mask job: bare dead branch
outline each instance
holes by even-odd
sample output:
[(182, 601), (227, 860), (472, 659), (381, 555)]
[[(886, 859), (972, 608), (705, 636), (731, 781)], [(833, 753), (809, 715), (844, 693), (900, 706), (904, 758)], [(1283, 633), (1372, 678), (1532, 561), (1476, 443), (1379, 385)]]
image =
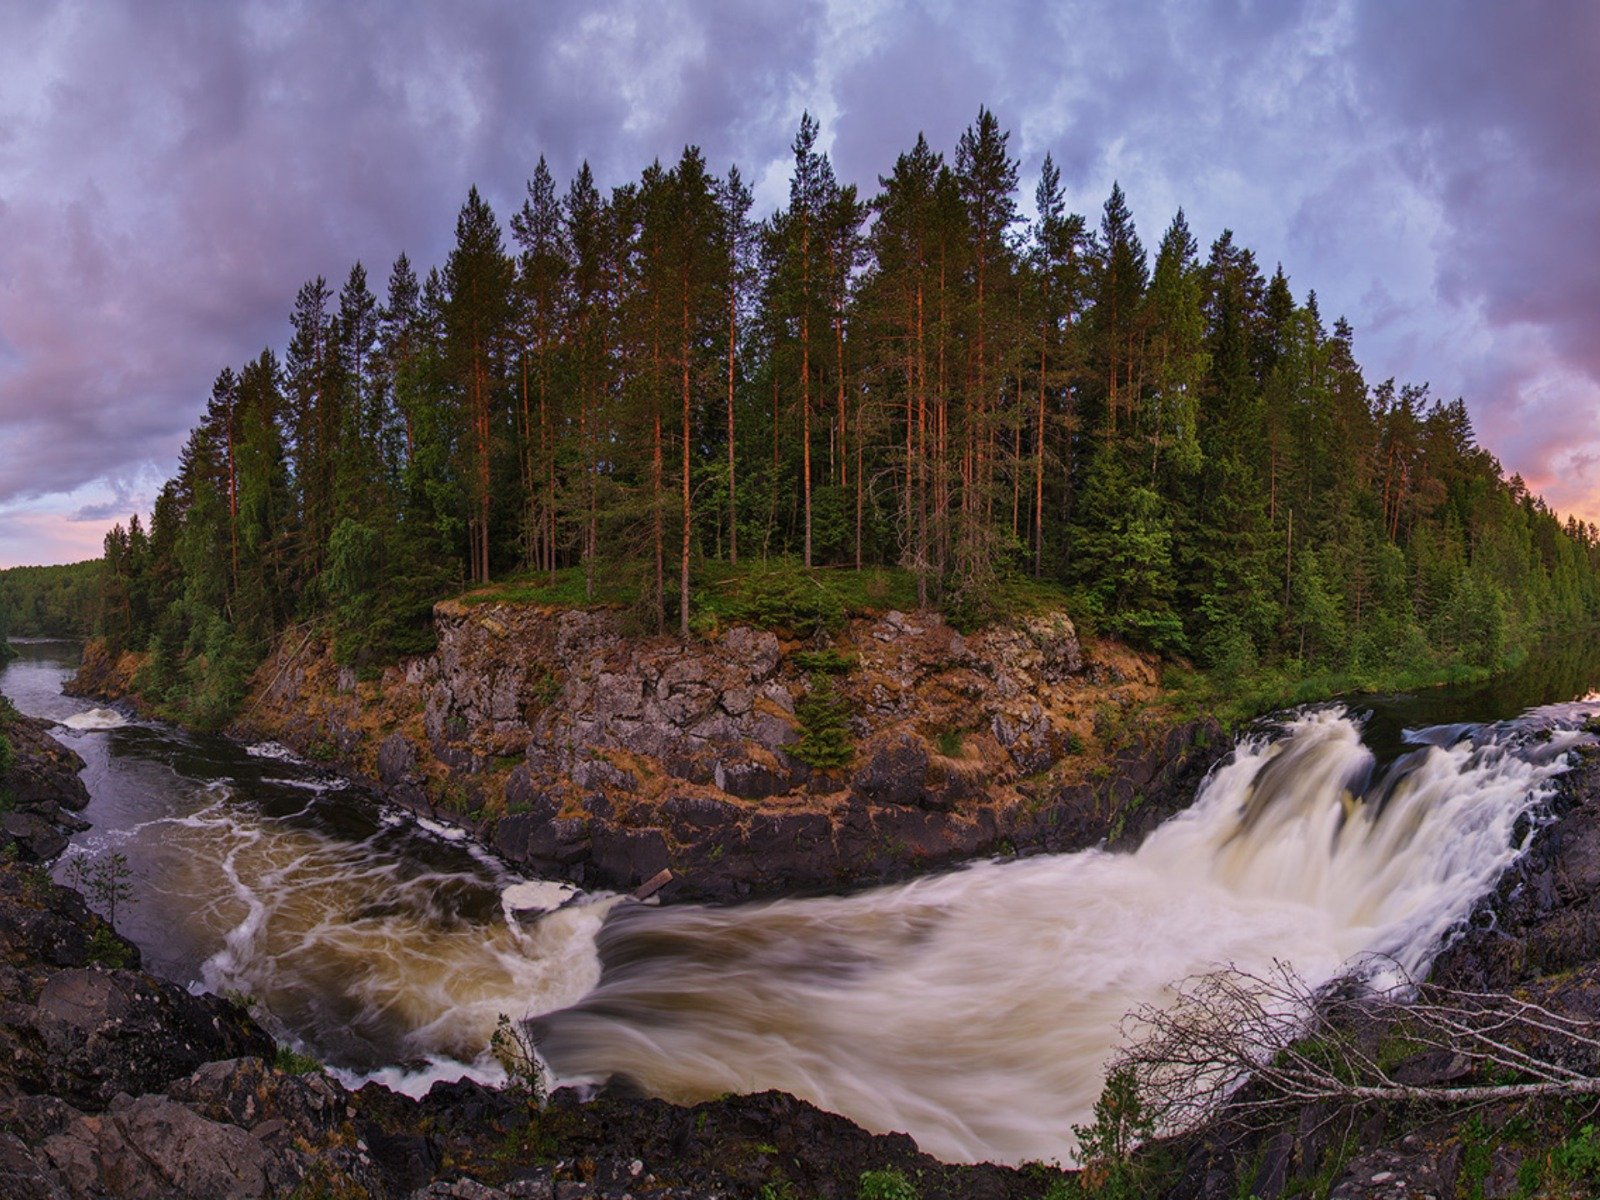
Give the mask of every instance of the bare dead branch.
[[(1600, 1024), (1560, 1013), (1522, 997), (1413, 984), (1391, 964), (1368, 963), (1322, 987), (1313, 988), (1282, 962), (1262, 975), (1231, 968), (1197, 976), (1178, 986), (1173, 1001), (1132, 1012), (1122, 1027), (1124, 1047), (1109, 1068), (1130, 1076), (1158, 1134), (1176, 1134), (1228, 1111), (1238, 1118), (1266, 1117), (1290, 1106), (1319, 1102), (1406, 1101), (1466, 1105), (1499, 1101), (1600, 1095)], [(1450, 1056), (1452, 1080), (1438, 1082), (1409, 1080), (1400, 1068), (1428, 1053)], [(1374, 987), (1372, 980), (1386, 977), (1396, 982)]]

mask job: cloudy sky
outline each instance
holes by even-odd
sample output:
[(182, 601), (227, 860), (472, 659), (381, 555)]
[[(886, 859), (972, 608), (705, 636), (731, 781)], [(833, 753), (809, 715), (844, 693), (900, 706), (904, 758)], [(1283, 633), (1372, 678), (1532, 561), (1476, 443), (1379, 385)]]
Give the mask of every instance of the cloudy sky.
[(1561, 510), (1600, 521), (1600, 6), (1594, 3), (1229, 0), (1160, 3), (843, 0), (436, 3), (18, 3), (0, 6), (0, 566), (93, 557), (110, 523), (147, 509), (220, 369), (283, 342), (297, 285), (319, 272), (337, 281), (358, 258), (379, 281), (402, 249), (423, 265), (443, 261), (458, 208), (473, 183), (505, 214), (542, 153), (563, 182), (585, 157), (609, 185), (695, 141), (718, 170), (738, 161), (768, 210), (785, 196), (789, 141), (803, 109), (818, 115), (838, 172), (868, 190), (921, 129), (946, 152), (984, 103), (1009, 127), (1029, 195), (1046, 151), (1061, 165), (1072, 205), (1094, 218), (1118, 178), (1150, 246), (1180, 204), (1204, 245), (1227, 226), (1270, 267), (1281, 260), (1298, 297), (1314, 287), (1325, 316), (1348, 315), (1370, 381), (1397, 376), (1467, 400), (1483, 442)]

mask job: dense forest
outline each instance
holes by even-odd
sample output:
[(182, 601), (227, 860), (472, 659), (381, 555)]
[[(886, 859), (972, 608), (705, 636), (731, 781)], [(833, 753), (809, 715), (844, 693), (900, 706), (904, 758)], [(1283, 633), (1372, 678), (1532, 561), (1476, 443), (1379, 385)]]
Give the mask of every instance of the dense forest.
[(715, 176), (696, 147), (605, 193), (586, 165), (561, 189), (541, 159), (507, 228), (474, 188), (460, 211), (448, 260), (424, 273), (401, 255), (378, 296), (359, 263), (336, 290), (319, 276), (294, 297), (287, 346), (223, 371), (151, 516), (107, 535), (99, 628), (116, 645), (151, 650), (145, 687), (188, 697), (197, 717), (226, 710), (271, 639), (295, 622), (327, 623), (341, 660), (364, 667), (428, 645), (431, 602), (492, 580), (549, 581), (551, 594), (632, 604), (644, 629), (692, 634), (711, 580), (781, 562), (813, 579), (888, 567), (916, 599), (968, 624), (986, 619), (1014, 579), (1052, 583), (1091, 627), (1230, 677), (1260, 669), (1380, 671), (1423, 664), (1494, 664), (1543, 633), (1600, 613), (1600, 539), (1594, 526), (1559, 518), (1476, 442), (1463, 402), (1434, 400), (1426, 386), (1364, 380), (1350, 330), (1223, 230), (1204, 253), (1180, 210), (1149, 255), (1117, 186), (1095, 221), (1067, 212), (1059, 170), (1045, 158), (1028, 222), (1019, 215), (1019, 165), (995, 116), (981, 110), (948, 159), (919, 137), (866, 197), (837, 180), (809, 116), (797, 131), (788, 205), (760, 222), (737, 168)]
[(33, 637), (85, 638), (95, 632), (102, 605), (102, 560), (93, 560), (69, 565), (18, 567), (0, 570), (0, 662), (8, 656), (3, 644), (6, 636)]

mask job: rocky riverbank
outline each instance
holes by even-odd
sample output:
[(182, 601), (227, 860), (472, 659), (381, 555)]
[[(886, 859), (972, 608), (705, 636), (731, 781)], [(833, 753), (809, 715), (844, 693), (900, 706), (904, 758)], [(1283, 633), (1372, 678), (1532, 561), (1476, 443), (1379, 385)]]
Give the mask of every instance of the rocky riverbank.
[[(53, 884), (40, 867), (0, 863), (0, 1174), (8, 1200), (87, 1200), (92, 1197), (227, 1200), (274, 1196), (524, 1198), (756, 1196), (764, 1186), (789, 1184), (798, 1196), (853, 1197), (864, 1171), (900, 1171), (926, 1197), (1021, 1197), (1041, 1194), (1041, 1173), (946, 1166), (919, 1154), (904, 1136), (872, 1137), (844, 1120), (779, 1094), (732, 1098), (690, 1109), (612, 1095), (585, 1104), (564, 1091), (542, 1108), (518, 1090), (493, 1090), (468, 1082), (440, 1085), (417, 1101), (370, 1084), (356, 1092), (278, 1050), (242, 1007), (101, 961), (109, 932), (75, 892)], [(124, 955), (136, 962), (138, 951), (116, 939)]]
[[(863, 1170), (897, 1170), (916, 1182), (920, 1195), (1041, 1195), (1066, 1185), (1055, 1172), (957, 1171), (918, 1157), (904, 1138), (879, 1139), (783, 1096), (732, 1099), (690, 1110), (614, 1096), (584, 1106), (564, 1095), (543, 1112), (516, 1096), (461, 1083), (416, 1103), (375, 1088), (335, 1092), (345, 1117), (322, 1126), (294, 1115), (293, 1098), (237, 1116), (203, 1088), (221, 1087), (220, 1095), (302, 1093), (259, 1058), (189, 1073), (209, 1080), (197, 1091), (175, 1078), (160, 1094), (206, 1120), (251, 1133), (263, 1119), (272, 1133), (291, 1127), (299, 1145), (353, 1149), (353, 1156), (325, 1155), (342, 1182), (375, 1195), (403, 1195), (457, 1172), (514, 1194), (571, 1194), (579, 1183), (602, 1194), (855, 1196)], [(1588, 1196), (1600, 1194), (1600, 1148), (1593, 1102), (1505, 1100), (1465, 1108), (1421, 1102), (1309, 1103), (1290, 1109), (1268, 1124), (1224, 1122), (1139, 1155), (1147, 1170), (1127, 1194), (1216, 1200), (1237, 1196), (1441, 1197)], [(1552, 822), (1538, 829), (1530, 850), (1436, 967), (1435, 977), (1449, 986), (1533, 999), (1576, 1021), (1600, 1018), (1600, 759), (1591, 753), (1564, 779)], [(323, 678), (333, 668), (308, 645), (275, 661), (275, 672), (305, 670), (308, 732), (334, 728), (317, 709), (330, 699), (352, 715), (351, 756), (378, 740), (376, 758), (401, 728), (363, 725), (395, 694), (362, 681)], [(1428, 1085), (1504, 1084), (1515, 1077), (1407, 1046), (1404, 1029), (1392, 1022), (1363, 1031), (1397, 1078)], [(554, 715), (514, 763), (451, 767), (443, 779), (479, 784), (535, 776), (540, 757), (561, 751), (562, 726)], [(866, 726), (871, 753), (860, 752), (839, 793), (798, 791), (801, 805), (822, 797), (844, 807), (874, 803), (855, 783), (869, 764), (907, 730), (926, 740), (914, 721), (893, 731)], [(466, 667), (455, 685), (437, 659), (413, 667), (427, 735), (427, 692), (446, 704), (472, 672)], [(389, 787), (434, 779), (418, 754)], [(929, 784), (913, 756), (911, 770), (882, 772), (885, 779), (909, 777), (908, 792)], [(22, 1141), (41, 1171), (63, 1170), (25, 1135)], [(1567, 1067), (1600, 1074), (1600, 1052), (1575, 1055)], [(472, 817), (465, 820), (492, 835), (512, 813)], [(1086, 786), (1129, 788), (1113, 768)], [(1158, 806), (1141, 802), (1130, 815), (1155, 823)], [(447, 706), (437, 727), (445, 734), (462, 729)], [(580, 803), (591, 848), (598, 814)], [(1188, 760), (1192, 771), (1209, 759), (1190, 739)], [(1120, 838), (1136, 837), (1139, 824), (1114, 805), (1124, 815)], [(543, 819), (550, 824), (581, 819), (564, 807)], [(686, 796), (705, 786), (668, 774)], [(1061, 791), (1087, 785), (1057, 776), (1050, 783)], [(532, 657), (520, 670), (543, 671), (551, 660)], [(1063, 846), (1093, 826), (1057, 834)], [(1021, 796), (1030, 779), (1004, 780)], [(1073, 686), (1107, 686), (1087, 676)], [(593, 855), (570, 864), (591, 870)], [(109, 1108), (79, 1115), (101, 1120)]]
[(71, 834), (89, 827), (76, 813), (87, 805), (90, 797), (78, 774), (84, 767), (83, 759), (49, 735), (50, 722), (21, 715), (6, 699), (0, 696), (0, 735), (10, 747), (10, 766), (0, 765), (0, 853), (31, 862), (47, 862), (62, 853)]
[[(1216, 721), (1176, 721), (1159, 710), (1159, 668), (1155, 660), (1106, 641), (1085, 646), (1061, 612), (1029, 616), (963, 636), (932, 612), (853, 619), (823, 642), (740, 625), (696, 641), (628, 635), (618, 613), (450, 601), (436, 607), (437, 651), (365, 680), (337, 665), (319, 634), (293, 631), (262, 666), (232, 734), (248, 740), (273, 740), (358, 778), (411, 811), (460, 825), (518, 867), (592, 887), (631, 889), (670, 870), (668, 898), (717, 900), (871, 885), (982, 856), (1135, 841), (1192, 796), (1196, 782), (1231, 742)], [(831, 691), (849, 743), (837, 766), (808, 766), (803, 749), (807, 695), (821, 687)], [(91, 645), (75, 687), (81, 694), (136, 698), (133, 655), (114, 661)]]

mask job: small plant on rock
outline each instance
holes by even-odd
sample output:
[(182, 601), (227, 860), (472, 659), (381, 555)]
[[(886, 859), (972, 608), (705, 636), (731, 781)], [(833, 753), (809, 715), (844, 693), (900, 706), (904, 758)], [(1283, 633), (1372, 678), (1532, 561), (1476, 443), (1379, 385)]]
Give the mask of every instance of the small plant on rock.
[(506, 1013), (500, 1013), (490, 1043), (490, 1051), (508, 1075), (508, 1087), (525, 1094), (531, 1103), (542, 1107), (547, 1097), (547, 1088), (543, 1066), (525, 1026), (519, 1021), (513, 1021)]
[(100, 925), (95, 930), (90, 939), (87, 949), (87, 958), (89, 962), (111, 969), (119, 969), (129, 966), (132, 958), (129, 948), (108, 926)]
[(1088, 1195), (1105, 1197), (1109, 1200), (1131, 1200), (1141, 1194), (1142, 1177), (1133, 1157), (1136, 1147), (1153, 1133), (1153, 1122), (1140, 1094), (1136, 1078), (1131, 1070), (1121, 1069), (1109, 1073), (1104, 1088), (1094, 1107), (1094, 1121), (1088, 1126), (1074, 1126), (1082, 1169), (1079, 1177), (1080, 1189)]
[(864, 1171), (860, 1176), (857, 1194), (858, 1200), (920, 1200), (920, 1192), (903, 1171), (895, 1168)]
[(848, 700), (837, 692), (831, 679), (827, 674), (815, 673), (811, 677), (807, 695), (797, 704), (796, 713), (800, 726), (800, 740), (783, 747), (793, 756), (811, 767), (825, 770), (845, 766), (853, 759), (855, 749), (849, 723), (850, 713)]
[(321, 1071), (324, 1065), (314, 1056), (299, 1052), (287, 1045), (278, 1045), (272, 1066), (286, 1074), (303, 1075)]
[(799, 669), (809, 673), (844, 674), (854, 669), (857, 664), (857, 655), (844, 653), (832, 647), (827, 647), (819, 650), (797, 651), (791, 656), (794, 663)]
[(107, 921), (115, 929), (118, 905), (132, 902), (136, 896), (130, 881), (132, 874), (126, 855), (119, 851), (103, 857), (91, 859), (88, 855), (75, 856), (66, 869), (66, 877), (69, 885), (82, 894), (92, 907), (102, 910)]

